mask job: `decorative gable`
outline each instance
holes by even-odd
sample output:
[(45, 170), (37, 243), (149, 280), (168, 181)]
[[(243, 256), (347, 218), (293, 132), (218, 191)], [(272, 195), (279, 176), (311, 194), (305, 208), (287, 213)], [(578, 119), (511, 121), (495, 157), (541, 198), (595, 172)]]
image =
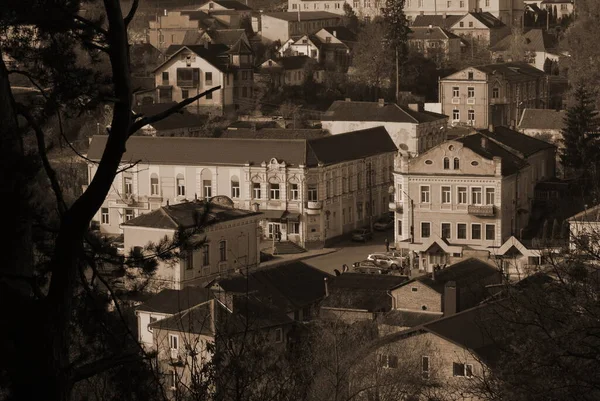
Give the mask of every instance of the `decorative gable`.
[(411, 174), (426, 174), (471, 175), (494, 176), (496, 172), (496, 165), (493, 159), (489, 159), (485, 158), (466, 147), (462, 143), (454, 141), (448, 141), (433, 148), (415, 158), (410, 160), (408, 168)]

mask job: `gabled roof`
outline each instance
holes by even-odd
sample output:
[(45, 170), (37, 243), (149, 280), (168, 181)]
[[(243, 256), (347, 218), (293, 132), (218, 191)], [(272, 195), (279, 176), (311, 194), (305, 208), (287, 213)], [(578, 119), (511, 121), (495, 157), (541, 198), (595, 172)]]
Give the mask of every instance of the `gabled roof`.
[(282, 66), (284, 70), (292, 70), (303, 69), (310, 65), (315, 65), (318, 63), (313, 59), (304, 55), (297, 56), (292, 56), (279, 58), (274, 60), (277, 64)]
[(236, 0), (210, 0), (213, 2), (221, 6), (230, 10), (236, 10), (241, 11), (252, 10), (252, 8)]
[(481, 23), (488, 28), (492, 29), (497, 28), (502, 28), (506, 26), (502, 21), (497, 18), (492, 14), (488, 12), (481, 12), (483, 13), (475, 12), (469, 12), (457, 21), (458, 22), (466, 17), (470, 15), (476, 19)]
[(237, 44), (238, 40), (244, 40), (246, 37), (246, 33), (244, 29), (220, 29), (218, 30), (214, 30), (207, 32), (208, 35), (214, 43), (221, 44), (231, 47)]
[(556, 130), (562, 130), (565, 126), (564, 120), (566, 116), (566, 110), (538, 109), (528, 109), (528, 108), (523, 111), (518, 127), (520, 129)]
[(377, 102), (343, 101), (335, 101), (321, 118), (324, 121), (369, 121), (386, 122), (409, 123), (417, 124), (421, 123), (434, 121), (447, 118), (447, 116), (427, 111), (416, 112), (406, 107), (398, 105), (394, 103), (386, 103), (382, 106)]
[(341, 275), (333, 278), (329, 280), (329, 286), (336, 289), (340, 288), (354, 290), (392, 290), (409, 279), (405, 276), (388, 275), (353, 273), (344, 273)]
[(187, 30), (181, 43), (181, 44), (186, 46), (195, 45), (201, 44), (202, 40), (202, 38), (205, 33), (204, 31), (194, 30)]
[(194, 53), (221, 71), (225, 72), (228, 68), (228, 62), (229, 60), (225, 53), (230, 49), (227, 46), (222, 44), (207, 44), (205, 45), (172, 45), (168, 47), (165, 53), (167, 55), (168, 59), (156, 68), (154, 72), (159, 70), (177, 56), (177, 54), (183, 51), (188, 50)]
[(460, 37), (447, 30), (437, 26), (432, 27), (411, 27), (411, 33), (409, 33), (408, 38), (410, 40), (441, 40), (456, 39), (460, 39)]
[(249, 44), (241, 37), (230, 47), (230, 49), (226, 52), (229, 54), (253, 54), (253, 51)]
[(543, 77), (547, 76), (544, 72), (525, 62), (510, 62), (508, 63), (499, 63), (470, 67), (490, 75), (501, 74), (506, 80), (514, 82), (530, 80), (533, 78)]
[(463, 15), (418, 15), (414, 20), (411, 29), (415, 27), (423, 27), (436, 26), (448, 29), (461, 19), (463, 18)]
[[(151, 124), (157, 131), (162, 131), (186, 128), (194, 128), (203, 126), (206, 123), (208, 116), (191, 113), (185, 110), (173, 114), (166, 118)], [(136, 115), (152, 116), (166, 110), (176, 104), (174, 103), (157, 103), (148, 105), (136, 106), (133, 110)]]
[[(547, 52), (556, 47), (557, 45), (555, 37), (547, 33), (541, 29), (532, 29), (522, 34), (522, 45), (524, 50), (526, 51)], [(516, 37), (512, 34), (503, 38), (490, 48), (491, 51), (505, 51), (510, 49), (515, 38)]]
[(191, 307), (166, 318), (157, 321), (148, 325), (149, 328), (181, 332), (187, 333), (200, 334), (208, 336), (214, 336), (213, 314), (212, 313), (211, 302), (207, 300), (207, 302), (197, 305)]
[(545, 141), (523, 134), (519, 132), (503, 126), (498, 126), (491, 132), (487, 129), (478, 130), (479, 133), (487, 137), (493, 141), (522, 154), (526, 157), (536, 153), (547, 149), (556, 148), (556, 146)]
[(182, 228), (189, 228), (197, 226), (201, 220), (207, 225), (248, 217), (261, 214), (256, 212), (239, 209), (231, 208), (209, 202), (198, 200), (188, 202), (184, 202), (173, 205), (164, 206), (122, 223), (122, 226), (141, 227), (175, 230)]
[(264, 128), (255, 130), (250, 128), (239, 128), (233, 129), (229, 128), (221, 133), (221, 138), (230, 138), (275, 139), (315, 139), (324, 137), (329, 135), (326, 131), (319, 129), (295, 129), (273, 128)]
[(515, 173), (525, 166), (527, 162), (518, 156), (514, 154), (492, 141), (488, 140), (484, 148), (482, 144), (482, 140), (488, 137), (479, 133), (476, 133), (455, 139), (456, 141), (461, 143), (466, 147), (470, 149), (479, 155), (492, 161), (494, 157), (498, 157), (502, 159), (501, 172), (503, 176), (509, 176)]
[(334, 26), (328, 27), (321, 28), (331, 34), (341, 41), (356, 42), (357, 40), (357, 35), (345, 26)]
[(169, 289), (165, 289), (158, 293), (136, 308), (137, 311), (150, 312), (172, 315), (188, 309), (192, 307), (208, 301), (214, 297), (212, 292), (208, 289), (199, 287), (186, 287), (180, 290)]
[(501, 256), (505, 255), (508, 251), (514, 247), (516, 249), (524, 256), (530, 256), (534, 257), (539, 255), (540, 257), (539, 250), (535, 250), (529, 249), (520, 241), (516, 237), (512, 236), (507, 240), (503, 243), (500, 248), (493, 252), (494, 255)]
[(441, 314), (417, 312), (413, 311), (391, 310), (383, 315), (379, 321), (377, 322), (381, 324), (399, 327), (416, 327), (439, 319), (443, 316)]
[(267, 16), (278, 19), (288, 21), (306, 21), (328, 19), (336, 19), (341, 20), (341, 16), (337, 14), (332, 13), (323, 11), (312, 11), (314, 12), (306, 11), (307, 12), (301, 11), (303, 12), (269, 12), (261, 14)]
[(567, 219), (567, 221), (574, 222), (576, 221), (581, 222), (600, 222), (600, 205), (596, 205), (581, 212)]

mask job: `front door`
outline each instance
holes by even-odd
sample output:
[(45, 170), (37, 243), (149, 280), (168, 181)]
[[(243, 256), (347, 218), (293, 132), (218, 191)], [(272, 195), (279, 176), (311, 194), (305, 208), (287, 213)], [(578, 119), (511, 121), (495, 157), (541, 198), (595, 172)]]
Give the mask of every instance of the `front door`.
[(275, 234), (280, 232), (281, 230), (280, 223), (273, 223), (269, 222), (268, 225), (268, 237), (269, 239), (273, 239)]

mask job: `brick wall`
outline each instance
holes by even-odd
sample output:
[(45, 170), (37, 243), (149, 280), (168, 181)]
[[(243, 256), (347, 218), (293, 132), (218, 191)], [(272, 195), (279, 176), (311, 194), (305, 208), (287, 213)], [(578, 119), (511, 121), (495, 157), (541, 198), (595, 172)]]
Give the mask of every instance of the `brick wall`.
[(426, 286), (418, 281), (416, 281), (405, 285), (393, 291), (392, 294), (396, 300), (396, 309), (412, 310), (417, 311), (442, 312), (442, 294), (439, 293)]

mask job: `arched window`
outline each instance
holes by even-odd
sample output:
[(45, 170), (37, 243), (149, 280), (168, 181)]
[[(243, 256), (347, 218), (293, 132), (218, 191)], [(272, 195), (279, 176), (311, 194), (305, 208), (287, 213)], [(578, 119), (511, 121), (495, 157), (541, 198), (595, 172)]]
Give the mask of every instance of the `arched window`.
[(235, 175), (231, 177), (231, 197), (234, 198), (239, 198), (240, 196), (240, 187), (239, 178)]
[(156, 173), (152, 173), (154, 174), (151, 174), (150, 183), (151, 195), (159, 195), (159, 181), (158, 176)]
[(178, 174), (176, 178), (177, 190), (177, 195), (180, 196), (185, 196), (185, 182), (184, 177), (182, 174)]
[(454, 158), (453, 163), (453, 168), (456, 170), (460, 169), (460, 162), (459, 158)]
[(448, 170), (450, 167), (450, 161), (448, 157), (444, 157), (443, 162), (443, 166), (444, 170)]

